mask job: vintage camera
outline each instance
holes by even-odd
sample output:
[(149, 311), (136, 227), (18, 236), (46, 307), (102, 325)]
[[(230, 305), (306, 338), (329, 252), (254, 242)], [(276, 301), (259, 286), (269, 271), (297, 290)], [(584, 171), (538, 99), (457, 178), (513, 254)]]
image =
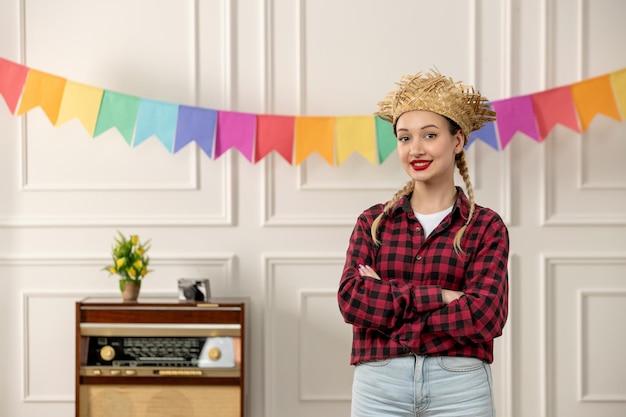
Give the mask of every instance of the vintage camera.
[(205, 301), (211, 298), (209, 280), (207, 279), (197, 279), (181, 278), (178, 280), (179, 300), (184, 301)]

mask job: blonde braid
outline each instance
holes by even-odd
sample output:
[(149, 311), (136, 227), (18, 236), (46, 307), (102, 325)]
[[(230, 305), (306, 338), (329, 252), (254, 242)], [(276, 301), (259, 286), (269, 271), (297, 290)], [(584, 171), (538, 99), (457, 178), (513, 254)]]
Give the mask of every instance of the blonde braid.
[(377, 237), (377, 230), (380, 222), (384, 214), (388, 213), (388, 212), (399, 199), (404, 196), (408, 196), (414, 189), (414, 180), (408, 181), (403, 188), (396, 192), (392, 199), (386, 204), (383, 210), (377, 217), (373, 222), (371, 228), (371, 235), (374, 242), (379, 247), (381, 243)]
[(453, 245), (456, 252), (459, 253), (464, 253), (464, 252), (461, 246), (461, 242), (463, 235), (475, 212), (475, 204), (473, 187), (470, 179), (464, 151), (459, 154), (456, 164), (465, 184), (467, 190), (470, 203), (470, 208), (467, 220), (455, 236)]

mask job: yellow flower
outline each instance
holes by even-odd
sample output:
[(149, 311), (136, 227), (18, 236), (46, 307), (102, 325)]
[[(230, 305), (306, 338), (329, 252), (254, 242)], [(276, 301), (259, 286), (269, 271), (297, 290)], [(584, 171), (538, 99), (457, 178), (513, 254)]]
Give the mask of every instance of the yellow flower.
[(110, 274), (116, 274), (117, 272), (116, 268), (112, 266), (108, 268), (110, 269), (109, 270)]
[(131, 235), (131, 239), (130, 239), (132, 244), (135, 245), (138, 243), (139, 239), (137, 235)]
[(122, 266), (126, 263), (126, 259), (124, 258), (119, 258), (119, 260), (118, 258), (116, 262), (117, 268), (123, 267)]
[(138, 270), (141, 270), (143, 267), (143, 262), (139, 259), (133, 263), (134, 268)]
[(133, 278), (137, 277), (136, 276), (136, 272), (135, 269), (131, 268), (128, 271), (128, 275)]
[(147, 268), (143, 268), (141, 271), (141, 275), (142, 277), (147, 275), (148, 271)]
[(139, 246), (136, 250), (137, 255), (142, 256), (144, 253), (145, 252), (143, 246)]

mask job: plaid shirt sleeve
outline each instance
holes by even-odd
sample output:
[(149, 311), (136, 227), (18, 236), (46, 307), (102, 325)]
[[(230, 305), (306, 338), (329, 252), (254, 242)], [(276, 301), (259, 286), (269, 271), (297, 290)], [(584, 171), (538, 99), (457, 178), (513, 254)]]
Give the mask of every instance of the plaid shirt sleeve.
[(430, 313), (427, 321), (426, 332), (443, 332), (461, 344), (488, 342), (501, 335), (508, 313), (508, 278), (507, 265), (509, 242), (508, 231), (499, 216), (491, 217), (488, 225), (480, 224), (483, 220), (478, 219), (476, 223), (466, 231), (467, 235), (479, 237), (477, 248), (472, 254), (465, 274), (465, 286), (462, 291), (465, 295), (441, 309)]
[(358, 271), (358, 265), (373, 265), (377, 250), (371, 238), (370, 229), (373, 218), (377, 215), (376, 211), (368, 211), (359, 217), (351, 235), (344, 268), (338, 292), (338, 300), (340, 309), (345, 321), (358, 327), (376, 329), (386, 333), (397, 326), (402, 322), (416, 320), (421, 313), (441, 308), (443, 306), (440, 286), (416, 286), (410, 283), (401, 283), (397, 281), (381, 280), (361, 276)]

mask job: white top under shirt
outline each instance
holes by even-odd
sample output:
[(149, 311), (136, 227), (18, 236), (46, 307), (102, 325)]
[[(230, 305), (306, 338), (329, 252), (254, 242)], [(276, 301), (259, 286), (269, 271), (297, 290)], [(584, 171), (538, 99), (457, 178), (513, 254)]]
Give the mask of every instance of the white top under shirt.
[(446, 216), (446, 215), (452, 211), (453, 206), (439, 212), (431, 214), (423, 214), (416, 212), (414, 212), (418, 220), (421, 224), (424, 231), (425, 237), (428, 237), (430, 234), (436, 227)]

